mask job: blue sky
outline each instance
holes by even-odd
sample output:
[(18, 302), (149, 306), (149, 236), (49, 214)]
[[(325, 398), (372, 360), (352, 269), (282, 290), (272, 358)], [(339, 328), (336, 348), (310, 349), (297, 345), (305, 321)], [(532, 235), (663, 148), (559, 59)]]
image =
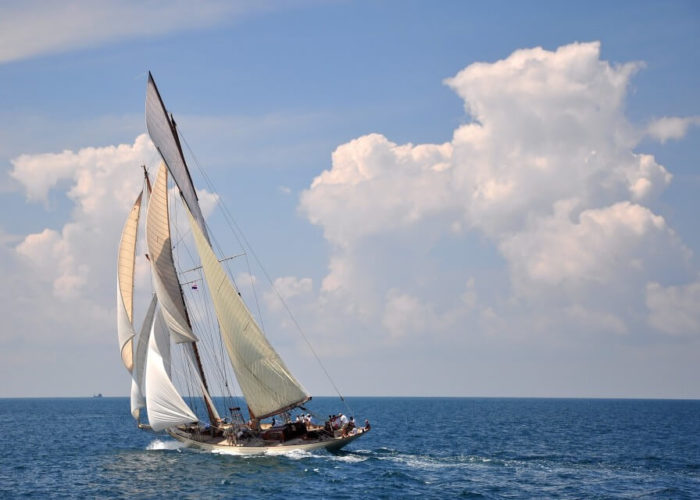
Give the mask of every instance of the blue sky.
[[(29, 2), (0, 3), (0, 190), (0, 263), (8, 283), (0, 301), (7, 324), (0, 337), (3, 378), (15, 380), (0, 396), (126, 395), (130, 384), (117, 356), (113, 266), (121, 224), (138, 189), (138, 164), (156, 161), (144, 138), (143, 100), (147, 71), (151, 70), (189, 145), (250, 240), (344, 393), (360, 395), (700, 397), (700, 237), (697, 230), (700, 148), (700, 7), (694, 2), (398, 2)], [(264, 302), (266, 329), (294, 372), (314, 395), (333, 393), (274, 301)], [(209, 223), (225, 231), (216, 214)]]

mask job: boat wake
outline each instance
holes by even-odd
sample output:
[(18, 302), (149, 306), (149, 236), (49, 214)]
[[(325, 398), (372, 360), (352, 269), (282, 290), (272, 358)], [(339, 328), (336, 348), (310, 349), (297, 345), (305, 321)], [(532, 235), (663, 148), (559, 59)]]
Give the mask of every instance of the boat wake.
[(370, 457), (366, 455), (360, 455), (353, 453), (347, 453), (340, 455), (334, 455), (330, 457), (332, 461), (335, 461), (347, 463), (358, 463), (363, 462), (369, 459)]
[(146, 450), (152, 451), (153, 450), (180, 450), (186, 446), (184, 444), (177, 441), (164, 441), (157, 439), (148, 444)]

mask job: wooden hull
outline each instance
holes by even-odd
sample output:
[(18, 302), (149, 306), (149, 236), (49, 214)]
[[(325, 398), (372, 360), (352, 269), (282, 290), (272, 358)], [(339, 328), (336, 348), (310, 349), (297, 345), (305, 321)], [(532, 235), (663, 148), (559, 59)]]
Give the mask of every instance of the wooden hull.
[(359, 429), (356, 433), (345, 437), (327, 437), (323, 439), (306, 440), (296, 439), (281, 443), (253, 445), (230, 444), (227, 440), (204, 440), (196, 439), (179, 429), (175, 428), (170, 428), (165, 431), (172, 437), (189, 447), (208, 451), (236, 455), (260, 455), (264, 454), (271, 455), (288, 453), (294, 451), (308, 451), (324, 449), (333, 452), (339, 450), (365, 433), (364, 429)]

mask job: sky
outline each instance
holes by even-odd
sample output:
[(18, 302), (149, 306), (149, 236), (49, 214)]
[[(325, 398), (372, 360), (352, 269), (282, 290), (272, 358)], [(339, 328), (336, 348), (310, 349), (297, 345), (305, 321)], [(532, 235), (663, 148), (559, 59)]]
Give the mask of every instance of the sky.
[(700, 3), (689, 1), (558, 2), (400, 1), (30, 1), (0, 1), (0, 267), (5, 285), (0, 292), (0, 397), (127, 396), (130, 377), (121, 364), (116, 333), (116, 253), (122, 225), (141, 186), (140, 164), (155, 172), (159, 158), (146, 134), (143, 112), (147, 74), (151, 70), (183, 136), (194, 180), (211, 213), (210, 228), (224, 246), (235, 241), (216, 206), (230, 210), (264, 267), (236, 270), (237, 283), (252, 275), (267, 335), (301, 383), (315, 396), (335, 392), (266, 280), (267, 274), (343, 395), (403, 396), (700, 398), (700, 145)]

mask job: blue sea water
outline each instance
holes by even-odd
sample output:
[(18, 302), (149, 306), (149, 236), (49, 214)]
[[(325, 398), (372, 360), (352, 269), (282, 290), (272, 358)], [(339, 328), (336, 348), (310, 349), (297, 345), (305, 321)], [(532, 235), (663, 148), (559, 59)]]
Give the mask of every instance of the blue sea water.
[[(374, 429), (338, 454), (295, 452), (280, 456), (241, 457), (186, 450), (167, 437), (135, 429), (127, 398), (54, 399), (0, 399), (0, 420), (3, 432), (0, 441), (0, 498), (28, 497), (165, 498), (458, 498), (700, 498), (700, 401), (548, 399), (407, 398), (346, 398), (358, 418), (369, 418)], [(345, 409), (336, 398), (315, 398), (309, 408), (322, 415)]]

